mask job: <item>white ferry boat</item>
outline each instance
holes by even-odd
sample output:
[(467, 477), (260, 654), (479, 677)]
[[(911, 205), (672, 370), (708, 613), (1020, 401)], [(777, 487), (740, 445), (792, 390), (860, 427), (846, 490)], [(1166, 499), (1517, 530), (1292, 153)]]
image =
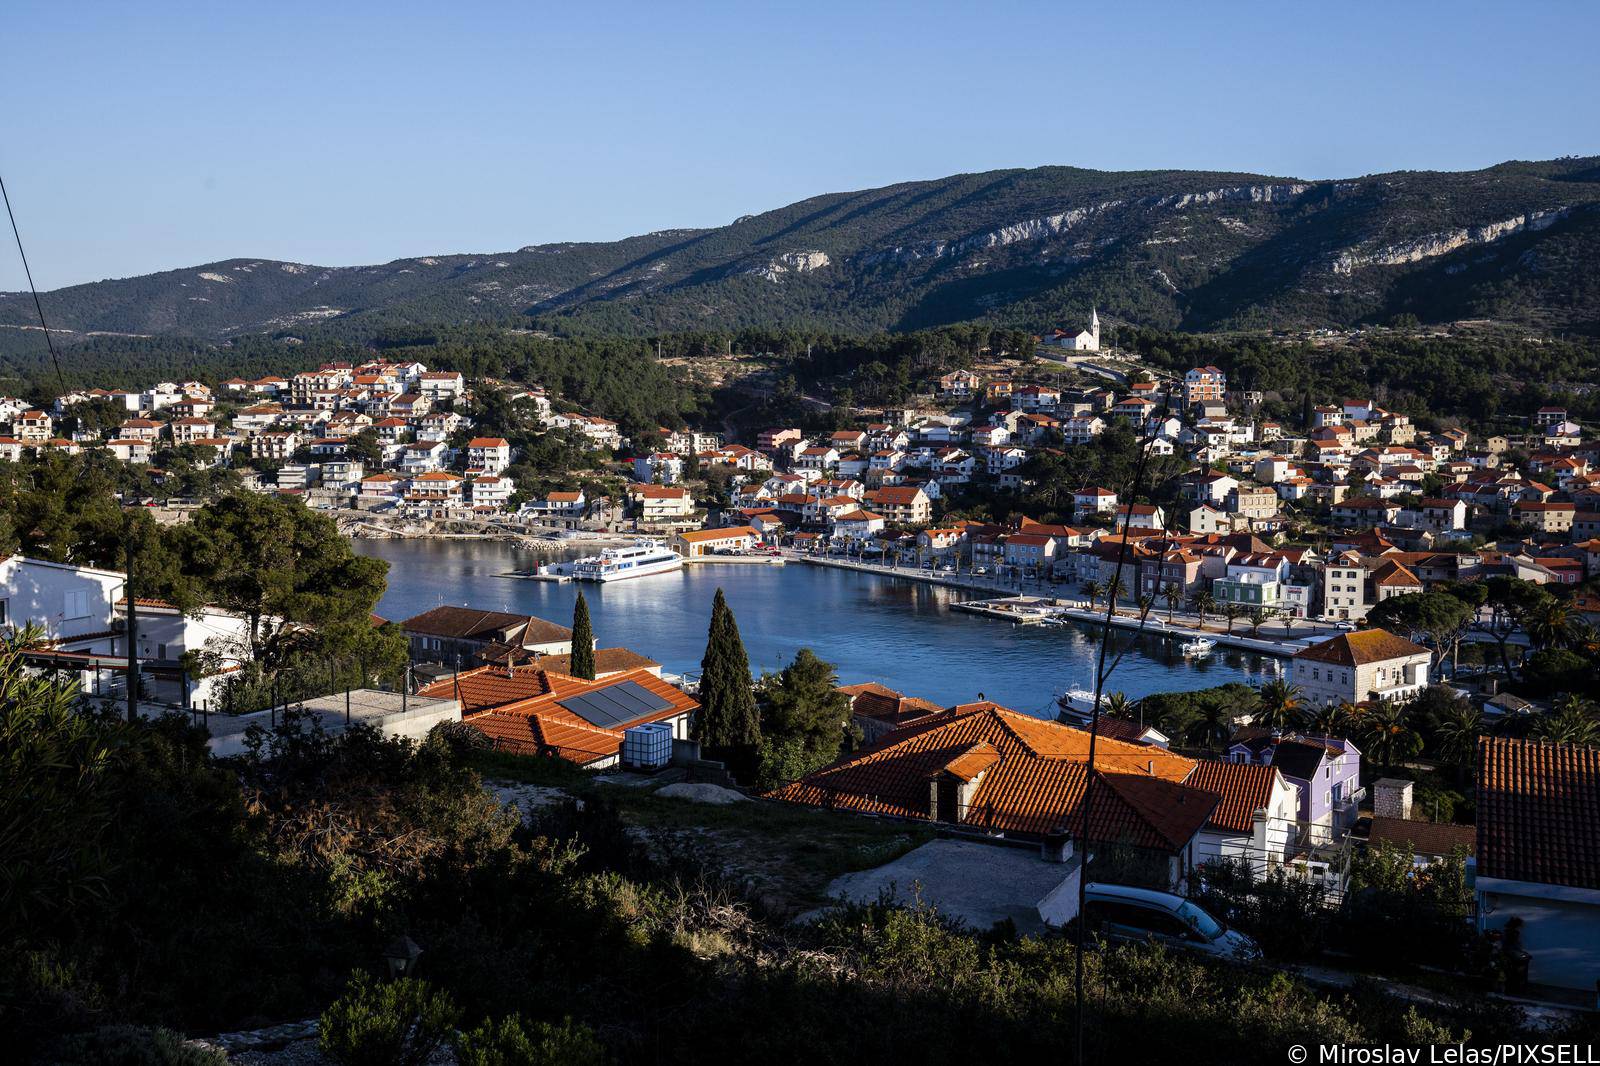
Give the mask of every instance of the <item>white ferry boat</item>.
[(571, 577), (581, 581), (608, 582), (652, 575), (678, 570), (682, 567), (682, 559), (678, 554), (659, 542), (646, 539), (629, 546), (602, 550), (601, 555), (577, 559), (571, 566)]

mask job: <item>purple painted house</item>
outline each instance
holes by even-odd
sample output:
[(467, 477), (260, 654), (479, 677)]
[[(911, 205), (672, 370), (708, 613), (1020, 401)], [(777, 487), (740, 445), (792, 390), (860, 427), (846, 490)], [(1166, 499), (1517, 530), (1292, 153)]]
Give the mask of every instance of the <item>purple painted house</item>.
[(1227, 756), (1230, 761), (1274, 765), (1299, 796), (1297, 818), (1309, 830), (1320, 830), (1332, 837), (1343, 836), (1357, 820), (1359, 802), (1363, 795), (1360, 783), (1360, 751), (1351, 741), (1339, 738), (1262, 733), (1252, 736), (1241, 735), (1228, 749)]

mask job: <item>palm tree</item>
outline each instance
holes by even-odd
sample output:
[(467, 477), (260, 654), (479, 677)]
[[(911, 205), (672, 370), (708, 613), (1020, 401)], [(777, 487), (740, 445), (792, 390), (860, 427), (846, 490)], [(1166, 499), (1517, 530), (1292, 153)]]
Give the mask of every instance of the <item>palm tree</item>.
[(1307, 730), (1314, 735), (1328, 737), (1343, 737), (1352, 729), (1355, 707), (1347, 703), (1330, 704), (1317, 708), (1307, 721)]
[(1190, 741), (1208, 747), (1221, 747), (1233, 734), (1233, 715), (1221, 700), (1206, 700), (1200, 710), (1200, 717), (1189, 727), (1188, 734)]
[(1243, 609), (1238, 605), (1231, 602), (1224, 604), (1222, 612), (1227, 621), (1227, 630), (1229, 634), (1232, 634), (1235, 621), (1244, 613)]
[(1567, 713), (1585, 716), (1594, 716), (1598, 710), (1595, 702), (1588, 698), (1575, 693), (1569, 693), (1561, 696), (1554, 701), (1553, 708), (1557, 714)]
[(1141, 620), (1147, 617), (1155, 602), (1155, 597), (1147, 592), (1138, 597), (1137, 602), (1139, 609), (1139, 615)]
[(1404, 760), (1420, 753), (1423, 743), (1421, 736), (1410, 724), (1405, 706), (1393, 701), (1380, 700), (1365, 707), (1360, 718), (1367, 753), (1380, 767), (1391, 767)]
[(1572, 624), (1569, 628), (1568, 643), (1572, 650), (1591, 659), (1600, 658), (1600, 629), (1586, 622), (1579, 621)]
[(1166, 603), (1168, 610), (1168, 623), (1171, 624), (1177, 608), (1184, 598), (1182, 589), (1176, 582), (1169, 582), (1162, 590), (1161, 594)]
[(1281, 677), (1264, 683), (1259, 690), (1259, 703), (1256, 713), (1256, 723), (1276, 731), (1288, 730), (1297, 724), (1302, 715), (1301, 706), (1302, 691), (1297, 686)]
[(1203, 590), (1193, 596), (1191, 602), (1198, 616), (1200, 627), (1204, 628), (1206, 614), (1215, 608), (1215, 599), (1209, 591)]
[(1600, 746), (1600, 721), (1591, 718), (1568, 715), (1550, 714), (1542, 721), (1535, 734), (1538, 739), (1560, 743), (1589, 747)]
[(1251, 608), (1248, 612), (1248, 619), (1252, 628), (1252, 636), (1258, 636), (1261, 627), (1268, 618), (1268, 613), (1263, 607), (1258, 606)]
[(1596, 705), (1591, 701), (1575, 694), (1569, 694), (1556, 701), (1553, 711), (1542, 719), (1534, 734), (1540, 739), (1562, 743), (1586, 746), (1600, 746), (1600, 714), (1596, 714)]
[(1102, 697), (1102, 713), (1111, 717), (1121, 719), (1128, 719), (1132, 717), (1133, 702), (1121, 690)]
[(1538, 647), (1551, 648), (1567, 644), (1572, 636), (1572, 617), (1568, 606), (1562, 601), (1550, 598), (1531, 610), (1524, 619), (1524, 626), (1531, 641)]
[(1431, 726), (1440, 756), (1459, 771), (1471, 765), (1476, 755), (1478, 740), (1483, 731), (1483, 713), (1469, 700), (1461, 697), (1434, 711)]
[(1091, 580), (1084, 583), (1082, 587), (1082, 591), (1088, 600), (1091, 610), (1095, 605), (1104, 591), (1104, 587), (1098, 580)]
[(1106, 584), (1106, 592), (1108, 601), (1114, 612), (1117, 600), (1122, 596), (1125, 590), (1123, 580), (1120, 575), (1114, 575)]

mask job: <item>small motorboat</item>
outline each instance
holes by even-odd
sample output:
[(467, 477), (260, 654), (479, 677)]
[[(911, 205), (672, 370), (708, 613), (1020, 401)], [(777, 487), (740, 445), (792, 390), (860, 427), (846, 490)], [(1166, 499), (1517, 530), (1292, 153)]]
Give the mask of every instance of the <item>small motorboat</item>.
[(1087, 722), (1093, 715), (1095, 697), (1092, 691), (1078, 687), (1073, 687), (1056, 697), (1056, 703), (1061, 716), (1057, 719), (1063, 721)]
[(1209, 655), (1218, 643), (1213, 639), (1202, 637), (1196, 637), (1180, 643), (1180, 651), (1186, 657), (1201, 657)]

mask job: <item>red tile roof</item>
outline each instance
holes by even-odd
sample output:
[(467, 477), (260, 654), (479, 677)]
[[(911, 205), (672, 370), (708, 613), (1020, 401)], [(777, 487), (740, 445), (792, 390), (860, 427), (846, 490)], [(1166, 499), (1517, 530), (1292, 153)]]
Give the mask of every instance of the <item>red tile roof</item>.
[[(984, 702), (957, 707), (951, 714), (889, 733), (880, 742), (771, 794), (789, 802), (914, 818), (928, 819), (931, 782), (947, 773), (977, 785), (960, 820), (966, 824), (1034, 837), (1062, 831), (1079, 836), (1084, 828), (1081, 803), (1089, 774), (1085, 763), (1090, 734)], [(1100, 738), (1096, 746), (1096, 776), (1105, 789), (1098, 790), (1090, 836), (1168, 851), (1181, 849), (1205, 824), (1218, 802), (1216, 796), (1178, 783), (1192, 771), (1193, 761), (1160, 749)]]
[(1388, 817), (1373, 817), (1368, 838), (1370, 842), (1396, 842), (1410, 849), (1413, 854), (1431, 856), (1448, 856), (1461, 846), (1469, 855), (1475, 850), (1476, 831), (1473, 826), (1426, 822)]
[(1250, 763), (1238, 763), (1206, 759), (1198, 762), (1185, 784), (1218, 796), (1220, 801), (1210, 820), (1212, 827), (1250, 834), (1254, 827), (1254, 812), (1259, 809), (1270, 808), (1273, 790), (1280, 773), (1273, 766)]
[(920, 724), (931, 717), (948, 713), (942, 706), (924, 699), (907, 696), (874, 682), (839, 687), (839, 691), (851, 698), (853, 715), (882, 721), (898, 727)]
[(497, 747), (521, 754), (552, 754), (583, 765), (617, 755), (623, 742), (623, 731), (596, 727), (562, 705), (560, 701), (630, 681), (662, 698), (669, 706), (629, 724), (663, 721), (694, 712), (700, 706), (694, 698), (644, 669), (635, 669), (590, 682), (542, 671), (537, 672), (549, 691), (491, 710), (467, 715), (464, 708), (464, 722), (490, 737)]
[(676, 534), (685, 543), (696, 543), (713, 542), (730, 539), (745, 538), (760, 539), (758, 531), (748, 526), (686, 531)]
[(1595, 889), (1600, 889), (1600, 749), (1502, 737), (1482, 737), (1479, 741), (1479, 772), (1477, 792), (1478, 876)]
[(1349, 667), (1416, 655), (1432, 654), (1427, 649), (1409, 640), (1382, 629), (1375, 628), (1336, 636), (1296, 653), (1293, 658), (1309, 661), (1322, 662)]

